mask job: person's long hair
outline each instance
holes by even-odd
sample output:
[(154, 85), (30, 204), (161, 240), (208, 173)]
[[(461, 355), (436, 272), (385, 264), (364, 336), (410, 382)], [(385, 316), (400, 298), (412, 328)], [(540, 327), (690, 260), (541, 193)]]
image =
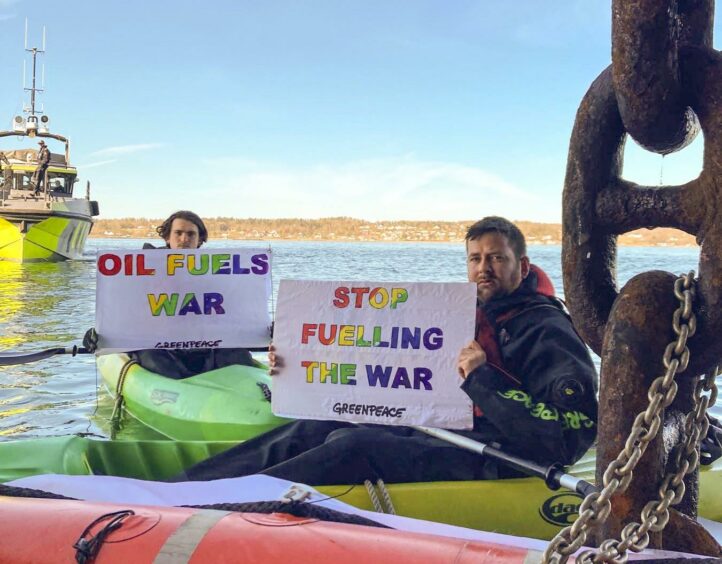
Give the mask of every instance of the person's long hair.
[(169, 216), (161, 225), (156, 228), (156, 231), (163, 240), (166, 241), (170, 238), (171, 229), (173, 221), (178, 218), (194, 223), (198, 227), (199, 233), (199, 247), (208, 240), (208, 231), (201, 218), (193, 212), (186, 210), (180, 210)]

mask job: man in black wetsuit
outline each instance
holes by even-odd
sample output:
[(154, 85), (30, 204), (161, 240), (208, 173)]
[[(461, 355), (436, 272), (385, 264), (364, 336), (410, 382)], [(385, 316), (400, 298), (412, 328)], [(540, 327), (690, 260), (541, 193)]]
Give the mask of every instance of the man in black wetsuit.
[[(568, 465), (579, 459), (595, 439), (597, 414), (596, 373), (587, 349), (558, 301), (537, 291), (538, 275), (531, 269), (522, 232), (508, 220), (490, 216), (469, 227), (466, 237), (468, 280), (477, 284), (477, 335), (460, 353), (457, 368), (463, 380), (462, 387), (474, 402), (474, 429), (460, 434), (487, 443), (496, 443), (507, 451), (543, 463), (561, 462)], [(259, 473), (313, 485), (362, 483), (365, 479), (401, 482), (488, 479), (518, 476), (516, 472), (496, 462), (407, 427), (376, 425), (356, 425), (348, 422), (299, 420), (261, 435), (189, 469), (175, 480), (205, 480)], [(272, 366), (281, 364), (274, 352), (269, 357)]]
[[(223, 349), (156, 349), (132, 351), (128, 355), (146, 369), (172, 379), (182, 379), (215, 369), (234, 364), (256, 366), (249, 351), (242, 348), (227, 348)], [(200, 217), (191, 211), (183, 210), (173, 213), (155, 230), (165, 242), (165, 248), (174, 249), (198, 249), (209, 239), (207, 229)], [(85, 335), (82, 345), (92, 352), (97, 348), (97, 335), (94, 329), (90, 329)], [(143, 249), (157, 248), (151, 244), (145, 243)]]

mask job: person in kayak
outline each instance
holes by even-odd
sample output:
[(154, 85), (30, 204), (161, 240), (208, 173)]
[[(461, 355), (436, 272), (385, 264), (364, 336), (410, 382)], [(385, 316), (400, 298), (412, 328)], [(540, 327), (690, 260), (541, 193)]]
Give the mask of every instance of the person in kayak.
[[(462, 387), (474, 403), (474, 430), (459, 433), (485, 443), (493, 443), (510, 453), (544, 463), (558, 462), (567, 465), (577, 461), (593, 442), (596, 432), (597, 406), (597, 375), (587, 348), (574, 329), (560, 302), (549, 295), (549, 287), (540, 290), (540, 273), (529, 265), (524, 236), (514, 224), (501, 217), (487, 217), (469, 227), (466, 238), (468, 280), (477, 284), (477, 337), (459, 353), (457, 368), (463, 379)], [(314, 485), (352, 484), (380, 478), (388, 482), (494, 479), (520, 475), (499, 463), (407, 427), (372, 425), (333, 421), (299, 420), (261, 435), (193, 467), (174, 480), (206, 480), (259, 473)], [(274, 350), (268, 355), (272, 368), (280, 366), (281, 359)]]
[[(256, 366), (249, 351), (242, 348), (228, 348), (224, 349), (156, 349), (133, 351), (128, 354), (144, 368), (152, 372), (174, 379), (182, 379), (200, 374), (207, 371), (235, 364), (250, 366)], [(202, 219), (196, 213), (186, 210), (180, 210), (170, 215), (156, 230), (165, 243), (165, 249), (198, 249), (208, 240), (208, 231)], [(84, 335), (83, 346), (91, 352), (96, 351), (98, 335), (93, 328)], [(143, 249), (158, 248), (149, 243), (144, 243)]]
[[(160, 226), (156, 227), (156, 231), (165, 243), (165, 248), (172, 249), (196, 249), (201, 247), (208, 239), (208, 231), (202, 219), (196, 213), (186, 210), (174, 211)], [(152, 244), (145, 244), (143, 248), (155, 248)]]

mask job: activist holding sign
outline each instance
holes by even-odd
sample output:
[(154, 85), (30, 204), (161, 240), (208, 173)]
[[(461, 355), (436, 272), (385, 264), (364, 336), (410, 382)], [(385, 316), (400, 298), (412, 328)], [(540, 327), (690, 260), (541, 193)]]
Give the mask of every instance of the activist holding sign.
[[(589, 353), (557, 299), (541, 292), (539, 271), (530, 265), (522, 232), (507, 219), (490, 216), (469, 227), (466, 238), (468, 280), (477, 286), (477, 336), (459, 353), (457, 369), (463, 379), (462, 388), (474, 403), (474, 429), (460, 434), (485, 443), (497, 443), (503, 450), (541, 462), (570, 464), (579, 459), (595, 438), (597, 413), (596, 374)], [(205, 480), (259, 473), (314, 485), (355, 484), (379, 478), (389, 482), (493, 479), (520, 475), (496, 462), (407, 427), (380, 425), (358, 425), (345, 421), (298, 420), (243, 443), (188, 470), (176, 480)], [(280, 367), (281, 357), (274, 351), (268, 356), (272, 367)]]
[[(182, 379), (215, 369), (234, 364), (256, 366), (249, 351), (242, 348), (196, 349), (159, 349), (139, 350), (128, 353), (130, 357), (135, 360), (144, 368), (155, 373), (174, 379)], [(191, 211), (181, 210), (170, 215), (156, 230), (165, 243), (165, 248), (175, 250), (200, 248), (207, 240), (208, 234), (206, 226), (200, 217)], [(85, 333), (83, 344), (91, 353), (96, 350), (98, 343), (98, 335), (93, 327)], [(145, 243), (143, 249), (154, 249), (153, 245)]]

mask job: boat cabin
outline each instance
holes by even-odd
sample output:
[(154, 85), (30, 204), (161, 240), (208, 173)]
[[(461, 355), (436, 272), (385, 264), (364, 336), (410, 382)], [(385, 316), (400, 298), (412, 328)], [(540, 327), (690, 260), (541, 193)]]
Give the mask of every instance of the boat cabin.
[[(0, 189), (3, 199), (11, 199), (15, 197), (23, 197), (34, 191), (34, 187), (31, 182), (34, 173), (37, 168), (37, 159), (38, 151), (34, 149), (17, 149), (15, 150), (0, 151)], [(48, 193), (49, 197), (62, 198), (72, 197), (74, 184), (77, 180), (77, 169), (68, 165), (65, 155), (57, 153), (52, 153), (46, 173)]]

